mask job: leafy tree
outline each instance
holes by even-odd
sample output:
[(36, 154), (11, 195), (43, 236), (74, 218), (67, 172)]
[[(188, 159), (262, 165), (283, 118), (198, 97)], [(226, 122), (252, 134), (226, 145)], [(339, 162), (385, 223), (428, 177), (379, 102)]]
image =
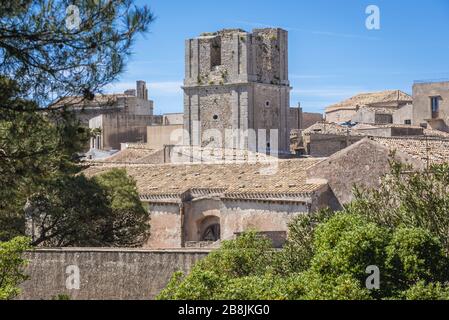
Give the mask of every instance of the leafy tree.
[(449, 164), (434, 165), (425, 171), (411, 171), (408, 167), (398, 163), (392, 163), (392, 173), (385, 178), (379, 188), (366, 190), (355, 190), (356, 200), (348, 206), (346, 211), (367, 217), (371, 221), (391, 229), (401, 226), (421, 228), (427, 230), (439, 238), (447, 252), (449, 252)]
[(21, 237), (17, 237), (9, 242), (0, 242), (0, 300), (6, 300), (15, 298), (20, 292), (19, 284), (26, 280), (27, 276), (23, 273), (23, 269), (28, 262), (22, 257), (25, 250), (29, 249), (29, 239)]
[(107, 204), (107, 200), (105, 191), (95, 183), (82, 175), (78, 176), (65, 176), (54, 181), (49, 182), (38, 192), (29, 197), (25, 210), (27, 221), (28, 229), (32, 236), (32, 244), (36, 246), (61, 247), (78, 245), (79, 246), (99, 245), (103, 242), (104, 236), (101, 232), (103, 226), (110, 211)]
[(101, 93), (104, 86), (117, 79), (124, 69), (136, 37), (147, 30), (154, 18), (147, 6), (137, 7), (132, 0), (80, 0), (75, 2), (62, 0), (20, 0), (0, 2), (0, 184), (0, 242), (25, 233), (23, 207), (31, 197), (36, 197), (44, 190), (52, 190), (61, 199), (71, 198), (55, 191), (57, 185), (82, 183), (71, 176), (77, 171), (78, 154), (85, 145), (90, 133), (79, 125), (69, 108), (75, 103), (92, 102), (95, 96)]
[(447, 281), (449, 278), (448, 269), (449, 271), (449, 262), (447, 257), (445, 256), (443, 248), (439, 239), (432, 235), (429, 231), (417, 228), (408, 228), (402, 227), (395, 230), (391, 241), (387, 248), (387, 261), (386, 259), (387, 268), (392, 271), (391, 278), (394, 279), (394, 284), (400, 289), (404, 290), (422, 281), (426, 283), (435, 283)]
[(327, 221), (334, 213), (329, 209), (325, 209), (317, 212), (306, 215), (297, 215), (289, 224), (289, 235), (284, 249), (277, 254), (277, 260), (276, 264), (278, 273), (285, 275), (301, 272), (307, 270), (310, 266), (310, 262), (313, 256), (314, 248), (313, 244), (314, 240), (315, 229), (322, 223)]
[(320, 274), (314, 271), (307, 271), (292, 279), (292, 283), (296, 289), (296, 294), (289, 295), (289, 300), (369, 300), (373, 300), (370, 291), (363, 287), (361, 282), (349, 274), (341, 274), (334, 277), (324, 277)]
[(336, 277), (342, 274), (348, 274), (361, 281), (365, 279), (366, 275), (365, 271), (367, 266), (375, 265), (382, 269), (386, 258), (385, 249), (389, 242), (389, 235), (388, 231), (372, 223), (368, 223), (364, 218), (355, 215), (338, 214), (327, 222), (319, 226), (316, 231), (314, 244), (315, 250), (315, 254), (311, 262), (311, 269), (324, 277)]
[[(398, 228), (392, 233), (389, 229), (368, 221), (363, 217), (348, 213), (339, 213), (318, 227), (315, 232), (314, 253), (309, 270), (303, 274), (307, 280), (304, 285), (304, 299), (353, 299), (402, 297), (408, 293), (403, 293), (422, 281), (428, 284), (448, 281), (448, 261), (444, 254), (440, 241), (427, 231), (416, 228)], [(365, 289), (366, 267), (376, 265), (380, 269), (381, 289), (369, 291)]]
[(103, 246), (107, 247), (116, 246), (126, 246), (130, 247), (142, 245), (149, 235), (149, 213), (143, 206), (138, 196), (135, 181), (127, 175), (125, 170), (116, 169), (91, 179), (87, 178), (83, 175), (73, 176), (66, 176), (47, 184), (44, 189), (30, 197), (26, 207), (29, 227), (33, 234), (33, 246), (54, 246), (58, 247), (75, 246)]
[(242, 277), (254, 275), (261, 275), (265, 274), (272, 258), (272, 244), (270, 240), (254, 231), (249, 231), (233, 241), (224, 241), (219, 249), (208, 256), (207, 259), (202, 260), (199, 265), (206, 270), (210, 270), (219, 274), (224, 274), (231, 277)]
[(400, 298), (408, 300), (449, 300), (449, 288), (446, 284), (442, 284), (438, 282), (434, 283), (429, 283), (429, 284), (424, 281), (421, 281), (416, 284), (401, 294)]
[(97, 176), (92, 180), (99, 185), (105, 192), (109, 209), (106, 224), (102, 232), (105, 234), (107, 242), (114, 246), (129, 247), (134, 247), (141, 246), (148, 238), (150, 230), (150, 218), (149, 211), (143, 206), (138, 193), (135, 180), (127, 174), (125, 169), (114, 169)]
[[(139, 33), (146, 32), (154, 17), (146, 6), (136, 7), (133, 0), (79, 0), (74, 2), (63, 0), (18, 0), (13, 2), (4, 0), (0, 5), (0, 75), (6, 76), (20, 84), (25, 96), (42, 107), (51, 107), (63, 97), (78, 96), (89, 99), (106, 85), (117, 79), (118, 75), (122, 72), (134, 41)], [(8, 105), (1, 108), (10, 108)]]
[[(37, 106), (33, 103), (16, 97), (19, 89), (14, 81), (0, 77), (0, 86), (4, 92), (0, 95), (0, 99), (4, 98), (3, 104), (16, 107), (11, 109), (3, 110), (0, 114), (0, 182), (2, 186), (0, 190), (0, 240), (6, 240), (24, 234), (24, 223), (23, 208), (28, 196), (35, 192), (37, 188), (58, 176), (75, 173), (79, 170), (75, 165), (77, 151), (87, 141), (89, 134), (87, 130), (78, 126), (69, 120), (65, 126), (58, 126), (56, 121), (61, 121), (61, 118), (55, 119), (37, 112)], [(18, 111), (22, 107), (26, 112)]]
[(266, 274), (266, 275), (242, 277), (230, 279), (226, 284), (222, 291), (216, 296), (216, 299), (221, 300), (285, 300), (289, 298), (288, 293), (285, 288), (288, 284), (289, 279)]
[[(273, 255), (271, 241), (253, 231), (251, 231), (240, 236), (236, 240), (226, 241), (223, 242), (221, 248), (213, 252), (194, 266), (190, 274), (185, 277), (182, 273), (175, 273), (165, 290), (159, 295), (159, 299), (179, 300), (186, 299), (198, 300), (215, 299), (229, 299), (234, 295), (240, 294), (236, 290), (235, 286), (239, 283), (238, 280), (247, 279), (251, 277), (263, 277), (268, 271)], [(259, 279), (251, 278), (257, 287)]]
[[(231, 253), (219, 249), (197, 264), (189, 275), (185, 276), (181, 273), (176, 273), (165, 290), (160, 294), (159, 299), (226, 299), (256, 300), (260, 299), (281, 300), (359, 300), (384, 299), (447, 298), (447, 287), (443, 285), (447, 280), (448, 264), (440, 242), (427, 231), (415, 228), (400, 228), (392, 233), (389, 229), (368, 221), (363, 217), (347, 213), (339, 213), (318, 226), (315, 230), (310, 266), (302, 272), (278, 273), (279, 267), (275, 265), (283, 260), (273, 259), (274, 254), (254, 232), (245, 236), (239, 241), (226, 242), (226, 248), (232, 249)], [(380, 270), (380, 290), (370, 290), (366, 288), (367, 266), (376, 265)], [(244, 251), (249, 248), (259, 248), (249, 259), (235, 258), (249, 255)], [(261, 258), (257, 258), (256, 252)]]

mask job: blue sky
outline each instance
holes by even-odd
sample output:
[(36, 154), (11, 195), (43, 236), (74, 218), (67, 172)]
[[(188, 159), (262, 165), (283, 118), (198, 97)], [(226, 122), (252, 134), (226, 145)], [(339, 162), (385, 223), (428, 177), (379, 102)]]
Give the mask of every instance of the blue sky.
[[(133, 88), (136, 80), (144, 80), (148, 83), (150, 96), (155, 102), (155, 113), (183, 112), (183, 102), (181, 85), (184, 77), (184, 40), (198, 36), (201, 32), (210, 32), (225, 28), (241, 28), (249, 31), (255, 28), (272, 26), (281, 27), (289, 31), (289, 74), (292, 87), (291, 106), (300, 102), (304, 109), (311, 112), (323, 112), (325, 107), (360, 92), (400, 89), (411, 94), (413, 80), (449, 78), (449, 0), (317, 0), (309, 1), (287, 0), (229, 0), (225, 1), (207, 0), (141, 0), (136, 3), (149, 5), (157, 18), (146, 35), (138, 38), (126, 70), (119, 81), (108, 88), (108, 92), (120, 92), (127, 88)], [(377, 5), (380, 9), (380, 30), (369, 30), (364, 26), (367, 15), (364, 11), (368, 5)]]

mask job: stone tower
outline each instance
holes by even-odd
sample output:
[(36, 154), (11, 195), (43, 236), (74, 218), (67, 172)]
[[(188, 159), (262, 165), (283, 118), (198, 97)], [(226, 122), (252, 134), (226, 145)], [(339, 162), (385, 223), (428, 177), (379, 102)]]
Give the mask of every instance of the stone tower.
[[(272, 153), (289, 153), (289, 134), (288, 121), (290, 97), (290, 84), (288, 78), (288, 33), (284, 29), (269, 29), (256, 29), (251, 33), (238, 29), (228, 29), (213, 33), (204, 33), (198, 38), (186, 40), (184, 94), (184, 130), (190, 134), (184, 139), (184, 144), (205, 146), (215, 142), (219, 146), (229, 147), (232, 143), (236, 148), (264, 152), (268, 149)], [(222, 141), (217, 141), (215, 133), (222, 136)], [(230, 134), (230, 130), (235, 134)]]
[(146, 86), (146, 82), (141, 80), (139, 80), (138, 82), (137, 80), (136, 87), (137, 97), (140, 99), (144, 100), (148, 100), (148, 90)]

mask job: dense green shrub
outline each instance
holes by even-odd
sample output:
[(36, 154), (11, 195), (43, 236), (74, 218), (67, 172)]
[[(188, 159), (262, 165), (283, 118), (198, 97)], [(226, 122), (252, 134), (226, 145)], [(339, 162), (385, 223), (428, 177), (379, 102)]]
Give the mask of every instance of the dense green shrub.
[(443, 248), (439, 240), (428, 231), (417, 228), (409, 228), (401, 227), (395, 231), (392, 239), (387, 249), (387, 258), (386, 263), (391, 273), (392, 282), (401, 289), (405, 289), (421, 281), (425, 281), (426, 283), (444, 281), (448, 279), (448, 271), (449, 265), (447, 257), (444, 255)]
[(27, 262), (23, 257), (23, 253), (31, 247), (29, 246), (30, 240), (27, 238), (21, 237), (17, 237), (8, 242), (0, 242), (0, 300), (6, 300), (15, 298), (20, 292), (19, 284), (27, 279), (23, 269), (26, 266)]
[(449, 287), (438, 282), (426, 284), (426, 281), (421, 281), (416, 284), (405, 291), (400, 295), (400, 299), (413, 300), (449, 300)]
[[(356, 192), (356, 200), (335, 215), (327, 210), (294, 218), (289, 227), (289, 239), (284, 249), (277, 253), (270, 248), (269, 241), (253, 232), (244, 235), (236, 240), (224, 242), (223, 246), (195, 266), (189, 275), (176, 274), (165, 291), (160, 295), (159, 299), (233, 299), (250, 300), (254, 299), (347, 300), (388, 299), (432, 300), (449, 299), (449, 260), (447, 256), (449, 252), (449, 165), (432, 166), (428, 171), (403, 174), (404, 166), (393, 164), (392, 174), (386, 177), (379, 189)], [(374, 266), (379, 270), (380, 288), (369, 290), (367, 284), (369, 267)]]

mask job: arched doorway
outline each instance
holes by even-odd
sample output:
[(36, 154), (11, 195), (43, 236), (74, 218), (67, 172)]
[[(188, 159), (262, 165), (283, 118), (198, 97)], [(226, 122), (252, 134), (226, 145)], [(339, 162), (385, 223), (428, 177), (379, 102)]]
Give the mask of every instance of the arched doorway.
[(206, 241), (215, 242), (221, 239), (221, 235), (220, 220), (218, 217), (214, 216), (210, 216), (202, 220), (200, 226), (199, 230), (200, 234), (200, 241)]

